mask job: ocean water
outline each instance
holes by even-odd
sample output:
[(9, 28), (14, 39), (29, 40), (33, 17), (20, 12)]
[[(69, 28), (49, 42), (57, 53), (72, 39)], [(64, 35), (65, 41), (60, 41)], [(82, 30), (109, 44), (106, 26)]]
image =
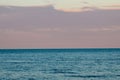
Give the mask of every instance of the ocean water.
[(108, 49), (104, 49), (104, 48), (102, 49), (0, 49), (0, 80), (120, 80), (120, 49), (112, 49), (114, 48)]

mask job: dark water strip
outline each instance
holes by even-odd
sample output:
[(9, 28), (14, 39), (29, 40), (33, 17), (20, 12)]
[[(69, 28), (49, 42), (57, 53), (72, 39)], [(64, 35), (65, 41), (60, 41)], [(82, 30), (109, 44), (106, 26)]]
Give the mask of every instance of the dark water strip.
[(66, 49), (62, 48), (64, 49), (0, 49), (0, 53), (7, 53), (5, 52), (9, 53), (7, 52), (12, 53), (26, 53), (24, 52), (31, 53), (38, 53), (43, 52), (41, 53), (46, 52), (120, 52), (120, 48), (64, 48)]
[(67, 77), (76, 77), (80, 78), (78, 77), (83, 78), (99, 78), (112, 77), (120, 77), (120, 75), (64, 75)]

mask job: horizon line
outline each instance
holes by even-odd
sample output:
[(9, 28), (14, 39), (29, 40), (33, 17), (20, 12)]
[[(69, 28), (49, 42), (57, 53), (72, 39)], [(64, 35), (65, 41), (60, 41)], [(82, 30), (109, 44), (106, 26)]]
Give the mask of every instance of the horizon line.
[(2, 49), (7, 50), (27, 50), (32, 49), (36, 50), (45, 49), (120, 49), (120, 47), (116, 48), (118, 47), (115, 47), (111, 48), (113, 47), (109, 48), (110, 47), (106, 48), (108, 47), (102, 48), (103, 47), (99, 48), (0, 48), (0, 50), (4, 50)]

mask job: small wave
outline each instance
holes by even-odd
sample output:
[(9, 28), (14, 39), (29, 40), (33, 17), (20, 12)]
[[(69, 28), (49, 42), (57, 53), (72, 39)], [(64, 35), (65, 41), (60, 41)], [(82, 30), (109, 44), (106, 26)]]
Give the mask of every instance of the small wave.
[(72, 71), (70, 70), (72, 69), (53, 69), (49, 70), (40, 70), (43, 72), (47, 72), (51, 74), (78, 74), (76, 72)]

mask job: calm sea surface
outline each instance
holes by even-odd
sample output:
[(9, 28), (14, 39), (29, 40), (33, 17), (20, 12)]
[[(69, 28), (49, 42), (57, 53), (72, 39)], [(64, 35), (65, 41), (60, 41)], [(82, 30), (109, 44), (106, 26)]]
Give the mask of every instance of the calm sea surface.
[(120, 80), (120, 49), (0, 49), (0, 80)]

